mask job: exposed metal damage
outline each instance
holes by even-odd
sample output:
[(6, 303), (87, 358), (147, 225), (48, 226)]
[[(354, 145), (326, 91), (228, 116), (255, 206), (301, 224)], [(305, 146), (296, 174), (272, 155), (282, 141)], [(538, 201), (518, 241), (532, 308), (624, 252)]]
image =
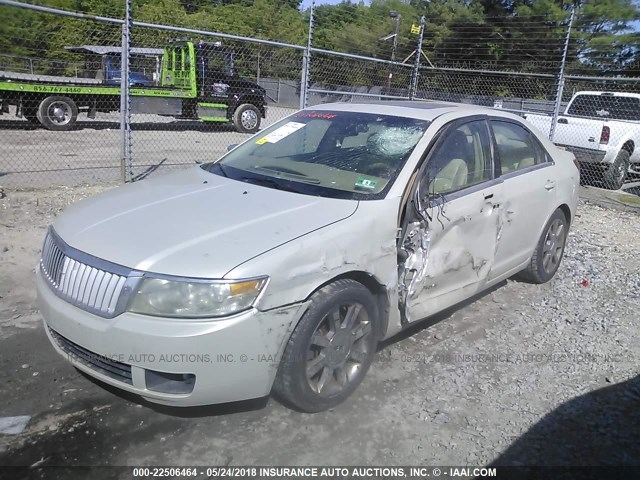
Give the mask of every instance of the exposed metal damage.
[[(433, 295), (443, 295), (457, 288), (464, 288), (478, 280), (482, 281), (488, 278), (505, 228), (511, 223), (512, 211), (496, 207), (489, 211), (482, 209), (478, 215), (445, 216), (446, 202), (432, 209), (439, 222), (427, 222), (433, 218), (425, 214), (423, 219), (409, 223), (401, 234), (398, 249), (398, 278), (399, 306), (403, 323), (418, 319), (412, 311), (425, 312), (429, 309), (420, 305), (430, 295), (422, 293), (428, 290), (434, 290)], [(491, 229), (481, 219), (488, 214), (496, 216)], [(433, 280), (437, 278), (448, 285), (439, 285)]]
[(427, 269), (430, 239), (428, 234), (426, 222), (422, 221), (409, 223), (398, 252), (399, 260), (399, 299), (400, 307), (404, 320), (409, 321), (407, 305), (407, 299), (416, 295), (416, 288), (421, 285), (426, 273)]

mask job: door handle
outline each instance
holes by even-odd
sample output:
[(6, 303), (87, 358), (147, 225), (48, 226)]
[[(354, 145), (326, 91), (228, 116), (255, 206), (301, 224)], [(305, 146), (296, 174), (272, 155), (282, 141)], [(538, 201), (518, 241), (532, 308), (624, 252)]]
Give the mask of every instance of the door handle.
[(556, 184), (556, 182), (551, 180), (547, 180), (547, 181), (545, 185), (545, 189), (549, 191), (555, 188)]
[(568, 124), (568, 120), (565, 118), (559, 118), (557, 122), (557, 123), (562, 124)]
[(488, 194), (484, 196), (484, 199), (487, 200), (493, 198), (494, 194), (492, 193), (490, 194)]

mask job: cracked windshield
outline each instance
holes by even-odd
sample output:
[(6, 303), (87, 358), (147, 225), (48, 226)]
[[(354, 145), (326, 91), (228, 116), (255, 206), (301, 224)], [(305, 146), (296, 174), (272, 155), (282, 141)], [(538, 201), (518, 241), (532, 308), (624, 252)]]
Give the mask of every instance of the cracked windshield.
[(210, 172), (243, 181), (280, 189), (309, 194), (340, 198), (377, 198), (391, 184), (428, 126), (429, 121), (385, 115), (334, 111), (307, 111), (300, 112), (281, 121), (230, 152), (219, 162), (203, 166)]

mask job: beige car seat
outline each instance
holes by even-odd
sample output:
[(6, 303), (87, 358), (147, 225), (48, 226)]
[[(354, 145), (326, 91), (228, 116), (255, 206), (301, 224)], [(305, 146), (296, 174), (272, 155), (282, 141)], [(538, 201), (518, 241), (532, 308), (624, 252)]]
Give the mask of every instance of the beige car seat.
[(442, 193), (456, 190), (468, 183), (468, 168), (466, 163), (463, 159), (455, 158), (449, 161), (437, 174), (436, 178), (431, 181), (429, 188), (429, 192), (438, 193)]
[(453, 191), (468, 184), (469, 182), (469, 164), (473, 159), (473, 154), (470, 149), (470, 145), (465, 134), (461, 130), (456, 130), (452, 134), (442, 148), (442, 162), (443, 166), (437, 165), (438, 170), (435, 174), (429, 186), (429, 192), (438, 193), (443, 193)]

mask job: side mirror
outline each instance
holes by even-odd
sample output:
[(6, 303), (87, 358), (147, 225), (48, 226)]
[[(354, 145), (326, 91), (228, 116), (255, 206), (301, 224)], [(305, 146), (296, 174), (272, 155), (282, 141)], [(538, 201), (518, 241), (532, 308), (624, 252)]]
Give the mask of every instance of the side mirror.
[(231, 144), (227, 146), (227, 150), (228, 152), (232, 150), (238, 146), (238, 144)]

